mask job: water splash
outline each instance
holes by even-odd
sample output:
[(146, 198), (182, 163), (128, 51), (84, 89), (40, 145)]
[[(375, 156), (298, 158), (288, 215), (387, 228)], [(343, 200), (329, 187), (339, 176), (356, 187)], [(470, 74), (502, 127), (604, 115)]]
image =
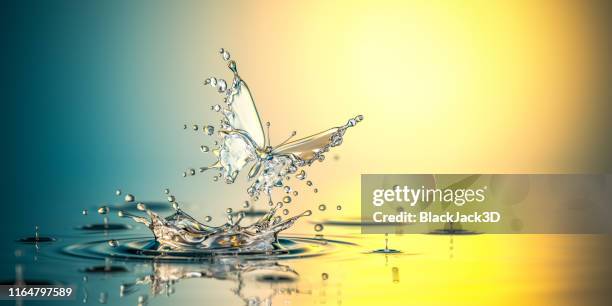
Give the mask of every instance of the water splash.
[[(223, 225), (216, 227), (203, 224), (181, 210), (173, 195), (168, 195), (168, 200), (175, 210), (174, 214), (164, 218), (148, 208), (142, 203), (137, 204), (138, 210), (147, 213), (147, 218), (124, 211), (117, 213), (121, 217), (128, 217), (139, 223), (145, 224), (153, 233), (159, 245), (159, 249), (179, 250), (186, 249), (234, 249), (238, 252), (245, 251), (267, 251), (279, 248), (277, 237), (280, 232), (290, 227), (300, 218), (313, 213), (309, 210), (288, 218), (288, 209), (277, 215), (277, 210), (284, 205), (292, 202), (291, 196), (285, 195), (282, 200), (275, 205), (272, 199), (273, 188), (283, 188), (286, 194), (293, 189), (286, 183), (292, 173), (300, 181), (305, 179), (307, 175), (303, 167), (325, 159), (324, 154), (334, 147), (341, 145), (346, 130), (364, 119), (361, 115), (349, 119), (347, 123), (298, 140), (290, 141), (297, 134), (294, 130), (288, 138), (275, 146), (271, 146), (269, 134), (270, 122), (266, 123), (267, 133), (265, 133), (251, 93), (246, 83), (239, 75), (236, 63), (227, 50), (221, 49), (221, 55), (233, 75), (232, 82), (228, 84), (223, 78), (211, 77), (204, 81), (204, 85), (213, 86), (222, 96), (224, 105), (216, 104), (210, 108), (214, 111), (220, 113), (222, 117), (218, 128), (209, 125), (203, 126), (204, 134), (211, 136), (216, 131), (219, 138), (213, 147), (201, 145), (200, 150), (204, 153), (212, 153), (216, 160), (212, 165), (199, 168), (199, 173), (215, 169), (219, 173), (212, 178), (215, 182), (220, 178), (228, 184), (234, 183), (240, 172), (249, 165), (248, 180), (252, 182), (246, 193), (256, 202), (262, 195), (267, 197), (270, 209), (250, 225), (242, 226), (241, 222), (245, 214), (228, 212), (228, 221)], [(184, 177), (196, 175), (197, 171), (192, 168), (182, 173)], [(125, 202), (133, 202), (135, 197), (128, 193)], [(193, 125), (193, 130), (198, 130), (198, 125)]]

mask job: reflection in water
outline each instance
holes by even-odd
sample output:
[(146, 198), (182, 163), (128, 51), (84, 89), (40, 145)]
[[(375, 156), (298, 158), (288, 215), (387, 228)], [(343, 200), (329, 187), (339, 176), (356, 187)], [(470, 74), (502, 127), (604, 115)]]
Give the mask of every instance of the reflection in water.
[[(243, 260), (238, 257), (222, 257), (220, 258), (211, 258), (211, 262), (198, 264), (185, 264), (154, 262), (151, 264), (152, 272), (131, 283), (123, 284), (120, 288), (121, 296), (128, 295), (137, 291), (136, 286), (148, 285), (150, 294), (154, 296), (161, 295), (169, 296), (175, 293), (174, 285), (183, 280), (198, 278), (207, 278), (219, 280), (230, 280), (235, 284), (231, 292), (245, 302), (246, 305), (271, 305), (273, 296), (286, 295), (311, 292), (301, 292), (295, 283), (299, 276), (290, 266), (269, 260)], [(139, 303), (146, 300), (145, 296), (140, 296)]]

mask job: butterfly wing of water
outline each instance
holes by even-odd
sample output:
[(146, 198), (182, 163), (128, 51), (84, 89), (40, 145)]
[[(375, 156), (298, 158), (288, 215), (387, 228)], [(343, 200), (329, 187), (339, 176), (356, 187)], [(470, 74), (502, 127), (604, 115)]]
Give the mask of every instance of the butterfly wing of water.
[[(262, 194), (268, 197), (268, 202), (272, 204), (272, 190), (277, 187), (282, 187), (286, 176), (297, 172), (299, 168), (324, 159), (324, 153), (341, 144), (345, 131), (364, 118), (360, 115), (351, 119), (345, 124), (298, 140), (282, 143), (275, 148), (270, 145), (250, 90), (238, 73), (235, 61), (231, 60), (228, 52), (221, 48), (221, 55), (234, 75), (230, 87), (225, 80), (212, 77), (205, 80), (204, 84), (214, 86), (222, 96), (225, 106), (216, 105), (211, 108), (223, 115), (218, 132), (220, 139), (219, 145), (211, 151), (217, 159), (212, 165), (200, 168), (200, 172), (211, 170), (218, 170), (226, 183), (233, 183), (241, 171), (250, 164), (251, 166), (248, 177), (253, 182), (246, 192), (256, 201)], [(138, 216), (122, 212), (123, 215), (148, 226), (153, 232), (160, 248), (173, 250), (194, 249), (214, 250), (231, 248), (237, 251), (267, 251), (278, 248), (277, 241), (278, 233), (290, 227), (301, 217), (311, 215), (310, 209), (296, 216), (284, 219), (275, 213), (280, 205), (270, 205), (269, 211), (254, 223), (245, 227), (239, 225), (244, 215), (228, 215), (228, 223), (218, 227), (213, 227), (202, 224), (180, 209), (177, 203), (173, 203), (176, 213), (164, 219), (148, 209), (146, 211), (151, 220)], [(295, 177), (304, 178), (303, 170)]]

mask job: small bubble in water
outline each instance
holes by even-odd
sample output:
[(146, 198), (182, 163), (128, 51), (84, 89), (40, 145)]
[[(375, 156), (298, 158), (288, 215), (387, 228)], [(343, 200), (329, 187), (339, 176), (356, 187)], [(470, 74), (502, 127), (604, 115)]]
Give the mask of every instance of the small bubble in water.
[(321, 276), (322, 280), (327, 280), (329, 277), (330, 276), (326, 273), (322, 273)]
[(129, 203), (134, 201), (135, 199), (133, 195), (131, 194), (126, 194), (124, 198), (124, 201)]
[(183, 177), (186, 177), (187, 175), (186, 171), (185, 173), (184, 171), (182, 174)]
[(326, 205), (324, 204), (320, 204), (318, 207), (319, 210), (321, 211), (325, 211), (326, 209)]
[(316, 224), (314, 228), (315, 230), (315, 231), (319, 232), (323, 230), (324, 226), (321, 224)]
[(211, 216), (207, 216), (204, 218), (205, 222), (209, 222), (213, 219), (212, 218)]
[(284, 186), (284, 188), (283, 188), (286, 193), (290, 193), (291, 191), (291, 187), (289, 186)]
[(83, 215), (88, 215), (88, 213), (87, 209), (83, 209), (82, 212)]
[(284, 209), (283, 212), (284, 215), (288, 215), (289, 214), (289, 210), (288, 209)]
[(337, 205), (336, 208), (338, 210), (342, 210), (342, 206), (341, 205)]
[(296, 176), (297, 179), (302, 180), (306, 178), (306, 172), (303, 170), (301, 170)]
[(189, 169), (189, 174), (192, 176), (196, 174), (196, 173), (195, 169)]
[(100, 214), (108, 214), (109, 210), (108, 206), (101, 206), (103, 207), (99, 207), (97, 211)]
[(205, 153), (205, 152), (209, 152), (209, 147), (205, 146), (206, 145), (201, 145), (200, 147), (201, 151)]
[(314, 193), (318, 193), (318, 189), (316, 188), (314, 188), (313, 191)]
[(188, 128), (187, 124), (184, 124), (183, 127), (183, 129), (187, 129)]
[(231, 208), (227, 208), (226, 211), (227, 214), (231, 214), (233, 211), (233, 209)]
[(145, 211), (146, 209), (146, 205), (143, 203), (137, 203), (136, 208), (141, 211)]
[(165, 190), (164, 188), (164, 193), (167, 194), (169, 194), (170, 191), (167, 187)]
[(119, 245), (118, 241), (113, 239), (114, 240), (109, 240), (108, 243), (109, 246), (113, 247), (117, 247)]
[(309, 186), (312, 186), (313, 185), (312, 181), (308, 180), (310, 181), (308, 181), (305, 183)]
[(209, 134), (209, 136), (212, 135), (214, 132), (214, 127), (209, 125), (207, 126), (206, 126), (205, 130), (208, 136)]
[(298, 191), (293, 191), (292, 195), (293, 194), (295, 196), (299, 195), (298, 194)]
[(243, 204), (243, 208), (249, 208), (250, 206), (250, 205), (249, 201), (245, 201)]
[(214, 182), (218, 181), (219, 177), (215, 176), (214, 178), (213, 176), (213, 181), (216, 181)]
[(119, 196), (120, 194), (121, 196), (121, 191), (122, 190), (118, 189), (115, 191), (115, 195)]
[(276, 204), (277, 208), (282, 208), (283, 206), (283, 202), (277, 202)]
[(221, 110), (221, 106), (218, 104), (215, 105), (210, 108), (216, 112), (219, 112)]
[(167, 201), (169, 202), (173, 202), (175, 201), (175, 197), (174, 195), (170, 195), (167, 197)]
[(198, 129), (198, 125), (194, 124), (192, 127), (194, 131), (197, 131)]
[(286, 196), (284, 197), (283, 198), (283, 202), (286, 203), (291, 203), (292, 200), (290, 196)]

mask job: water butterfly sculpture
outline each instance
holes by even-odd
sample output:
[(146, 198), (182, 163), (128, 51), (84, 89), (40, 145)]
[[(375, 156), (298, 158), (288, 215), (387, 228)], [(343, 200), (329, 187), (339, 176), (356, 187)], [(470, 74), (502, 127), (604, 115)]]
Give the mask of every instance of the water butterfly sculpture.
[[(268, 128), (268, 137), (264, 132), (263, 126), (251, 93), (245, 81), (241, 79), (238, 73), (235, 61), (231, 60), (227, 50), (221, 49), (221, 53), (229, 68), (233, 73), (233, 81), (229, 87), (224, 79), (218, 79), (213, 77), (206, 79), (205, 84), (215, 86), (220, 94), (224, 96), (225, 106), (215, 105), (212, 109), (223, 114), (219, 134), (222, 138), (218, 147), (212, 150), (218, 161), (207, 167), (200, 167), (200, 173), (213, 168), (219, 170), (227, 183), (233, 183), (240, 171), (249, 165), (248, 179), (254, 182), (248, 189), (248, 193), (251, 197), (258, 198), (261, 193), (267, 195), (269, 200), (273, 187), (283, 187), (283, 181), (286, 175), (296, 173), (300, 167), (311, 164), (317, 160), (322, 161), (325, 153), (332, 147), (342, 144), (344, 132), (350, 127), (354, 126), (363, 119), (362, 115), (354, 117), (342, 126), (334, 127), (316, 134), (296, 140), (290, 141), (296, 134), (295, 130), (288, 139), (275, 146), (270, 146), (269, 131), (269, 123), (265, 123)], [(301, 171), (296, 178), (301, 179), (305, 178), (305, 172)]]

